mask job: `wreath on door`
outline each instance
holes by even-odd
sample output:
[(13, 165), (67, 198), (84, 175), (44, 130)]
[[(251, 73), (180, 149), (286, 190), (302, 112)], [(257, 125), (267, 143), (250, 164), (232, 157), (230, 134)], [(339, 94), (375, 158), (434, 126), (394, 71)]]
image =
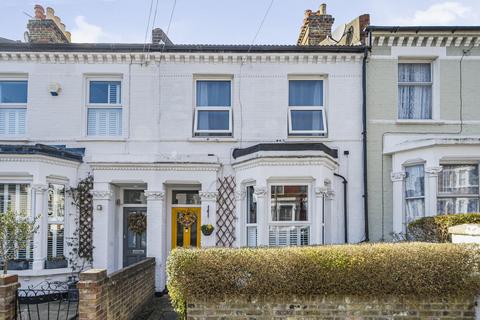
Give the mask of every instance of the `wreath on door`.
[(138, 235), (139, 235), (143, 234), (146, 230), (147, 224), (147, 218), (145, 214), (141, 212), (133, 212), (135, 213), (131, 213), (128, 217), (128, 229), (134, 233)]
[(177, 220), (186, 228), (188, 228), (192, 225), (197, 221), (197, 215), (195, 211), (196, 210), (188, 209), (184, 209), (186, 210), (179, 211)]

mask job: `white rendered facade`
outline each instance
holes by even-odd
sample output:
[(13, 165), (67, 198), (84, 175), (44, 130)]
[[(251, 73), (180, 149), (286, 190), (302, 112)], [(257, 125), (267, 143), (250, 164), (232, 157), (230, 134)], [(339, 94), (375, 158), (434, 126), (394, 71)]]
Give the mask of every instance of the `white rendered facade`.
[[(62, 182), (70, 188), (89, 173), (94, 176), (93, 267), (116, 271), (124, 266), (124, 209), (130, 207), (145, 207), (147, 216), (146, 255), (155, 257), (157, 262), (157, 291), (165, 288), (165, 261), (172, 247), (172, 194), (178, 190), (196, 190), (200, 199), (201, 223), (217, 226), (218, 179), (233, 175), (236, 184), (235, 197), (234, 247), (247, 246), (246, 187), (254, 187), (257, 213), (257, 245), (271, 245), (268, 233), (284, 228), (304, 227), (302, 244), (344, 243), (346, 229), (349, 243), (364, 240), (362, 148), (362, 52), (296, 51), (245, 52), (228, 51), (221, 53), (212, 51), (131, 53), (119, 52), (77, 52), (73, 50), (62, 52), (16, 52), (3, 49), (0, 59), (0, 81), (16, 78), (28, 81), (25, 134), (0, 136), (0, 144), (18, 145), (47, 144), (86, 149), (82, 163), (35, 155), (3, 155), (0, 159), (0, 184), (27, 183), (36, 193), (32, 206), (34, 214), (44, 213), (47, 199), (46, 191), (50, 181)], [(196, 98), (197, 81), (229, 81), (231, 106), (216, 106), (211, 109), (228, 112), (228, 128), (220, 134), (199, 135), (198, 113), (204, 110)], [(272, 221), (272, 191), (274, 186), (301, 186), (305, 216), (291, 223)], [(17, 271), (25, 279), (39, 279), (67, 276), (69, 268), (45, 270), (46, 216), (42, 215), (43, 226), (35, 238), (32, 270)], [(289, 80), (321, 80), (323, 96), (320, 107), (289, 106)], [(322, 111), (324, 126), (313, 135), (295, 131), (290, 109)], [(263, 143), (272, 144), (325, 144), (326, 150), (261, 150), (233, 158), (233, 149), (243, 149)], [(108, 99), (105, 104), (92, 102), (90, 81), (108, 83)], [(147, 200), (139, 205), (127, 205), (123, 199), (125, 190), (142, 190)], [(71, 234), (75, 210), (66, 197), (65, 235)], [(347, 219), (348, 229), (344, 226), (343, 185), (335, 173), (348, 179)], [(201, 247), (216, 246), (216, 229), (211, 236), (201, 235)], [(58, 96), (51, 96), (51, 84), (61, 87)], [(100, 122), (87, 125), (95, 117)]]

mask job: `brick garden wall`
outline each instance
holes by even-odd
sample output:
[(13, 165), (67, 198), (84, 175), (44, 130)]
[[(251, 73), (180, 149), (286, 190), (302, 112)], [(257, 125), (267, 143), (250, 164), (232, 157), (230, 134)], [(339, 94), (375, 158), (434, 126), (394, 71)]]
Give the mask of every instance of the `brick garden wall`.
[(21, 286), (18, 282), (18, 275), (0, 275), (0, 320), (11, 320), (15, 319), (15, 308), (16, 290)]
[(111, 274), (107, 277), (106, 270), (100, 269), (93, 269), (80, 274), (80, 281), (78, 285), (80, 295), (79, 312), (79, 319), (82, 320), (92, 319), (99, 320), (113, 319), (117, 320), (130, 319), (134, 319), (144, 306), (152, 301), (155, 291), (155, 258), (149, 258), (145, 260)]
[(300, 297), (257, 299), (238, 299), (221, 302), (207, 301), (191, 301), (187, 303), (187, 320), (219, 319), (230, 319), (234, 320), (263, 319), (342, 319), (357, 320), (366, 319), (375, 320), (400, 319), (404, 320), (415, 319), (444, 319), (475, 320), (475, 298), (468, 298), (444, 299), (440, 298), (424, 299), (414, 299), (410, 300), (397, 298), (372, 299), (353, 297), (328, 297), (312, 296), (310, 297)]

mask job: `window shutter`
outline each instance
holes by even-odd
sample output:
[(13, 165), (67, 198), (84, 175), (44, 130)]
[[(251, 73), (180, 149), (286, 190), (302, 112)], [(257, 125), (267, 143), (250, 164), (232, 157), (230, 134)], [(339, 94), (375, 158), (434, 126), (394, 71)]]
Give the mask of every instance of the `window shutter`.
[(117, 136), (122, 134), (122, 108), (89, 108), (88, 112), (87, 127), (87, 135), (94, 136)]
[(250, 247), (256, 247), (257, 245), (257, 227), (255, 226), (251, 226), (247, 227), (247, 246)]
[(22, 108), (14, 109), (0, 109), (0, 135), (25, 135), (25, 127), (26, 109)]
[(112, 104), (119, 104), (120, 102), (120, 86), (118, 83), (114, 82), (113, 83), (109, 83), (108, 92), (109, 90), (109, 103)]

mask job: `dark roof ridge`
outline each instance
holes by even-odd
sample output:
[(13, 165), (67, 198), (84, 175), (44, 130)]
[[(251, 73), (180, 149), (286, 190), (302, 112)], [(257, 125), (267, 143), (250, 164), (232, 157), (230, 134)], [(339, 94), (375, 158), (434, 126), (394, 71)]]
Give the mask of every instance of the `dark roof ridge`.
[(79, 162), (83, 162), (83, 156), (74, 150), (70, 150), (66, 148), (41, 144), (29, 145), (16, 145), (0, 144), (0, 154), (30, 155), (42, 155), (61, 159), (66, 160)]

